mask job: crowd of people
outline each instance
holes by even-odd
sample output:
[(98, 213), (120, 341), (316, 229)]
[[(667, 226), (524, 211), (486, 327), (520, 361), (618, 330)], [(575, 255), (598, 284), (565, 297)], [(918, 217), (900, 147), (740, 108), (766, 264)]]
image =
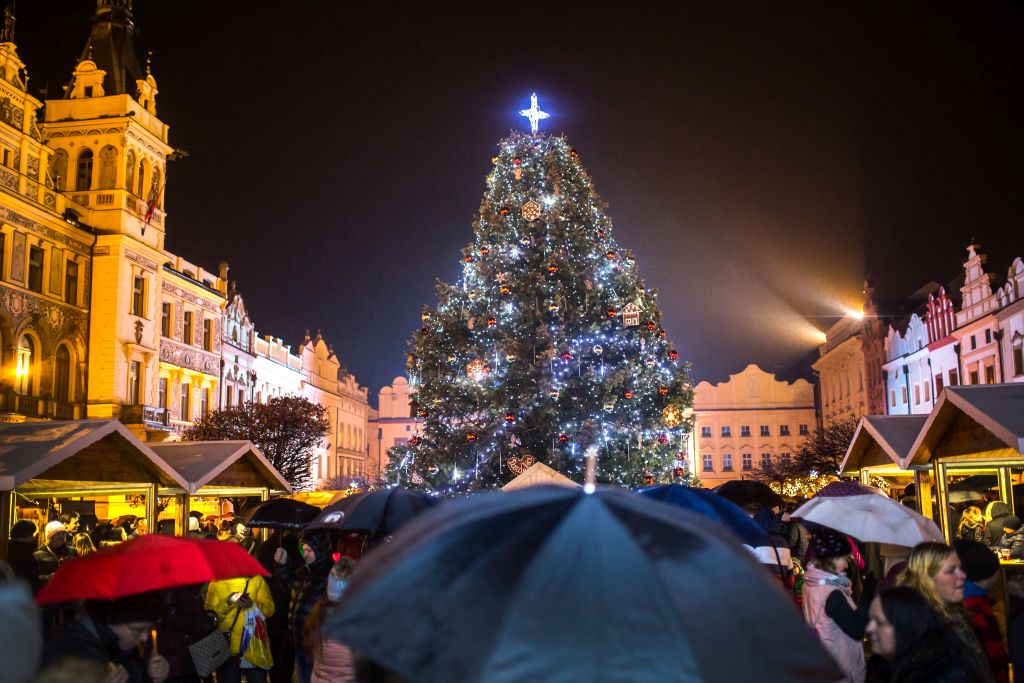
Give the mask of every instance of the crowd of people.
[[(0, 605), (15, 605), (18, 615), (36, 614), (20, 624), (13, 615), (15, 639), (0, 636), (0, 642), (32, 661), (33, 645), (21, 642), (35, 630), (46, 638), (37, 658), (42, 670), (27, 667), (13, 683), (214, 683), (325, 683), (364, 680), (362, 671), (380, 671), (341, 643), (325, 637), (322, 628), (341, 599), (355, 560), (339, 556), (329, 533), (275, 532), (262, 544), (242, 525), (231, 522), (210, 527), (193, 517), (188, 536), (238, 543), (264, 566), (270, 577), (241, 577), (139, 595), (112, 601), (87, 601), (61, 613), (42, 612), (11, 589), (25, 589), (14, 581), (0, 587)], [(1021, 557), (1022, 522), (998, 502), (985, 509), (964, 510), (954, 545), (930, 542), (903, 551), (904, 560), (888, 566), (870, 560), (880, 549), (825, 527), (802, 523), (775, 510), (746, 508), (749, 515), (770, 535), (774, 560), (763, 562), (785, 588), (792, 591), (807, 623), (850, 683), (1009, 683), (1012, 662), (1024, 661), (1024, 589), (1017, 596), (1010, 580), (1010, 602), (1003, 615), (1011, 637), (1008, 651), (996, 614), (1001, 607), (990, 595), (1000, 575), (1000, 557)], [(47, 523), (38, 542), (36, 524), (20, 519), (11, 529), (10, 574), (37, 591), (66, 560), (146, 532), (136, 523), (98, 525), (85, 534), (76, 515), (67, 515)], [(204, 643), (218, 643), (223, 656), (199, 652)], [(879, 566), (888, 570), (876, 578)]]

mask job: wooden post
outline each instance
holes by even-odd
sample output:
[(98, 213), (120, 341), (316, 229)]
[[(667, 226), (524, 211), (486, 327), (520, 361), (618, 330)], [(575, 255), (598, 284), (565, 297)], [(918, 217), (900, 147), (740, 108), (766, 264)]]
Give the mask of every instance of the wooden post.
[(918, 512), (929, 519), (934, 519), (931, 501), (932, 485), (932, 479), (930, 473), (925, 470), (914, 470), (914, 477)]
[[(262, 503), (270, 499), (270, 492), (269, 487), (263, 487), (260, 492), (260, 499)], [(267, 541), (269, 534), (269, 530), (266, 528), (262, 528), (260, 531), (260, 539), (263, 544)]]
[(188, 493), (184, 493), (175, 495), (175, 501), (177, 513), (175, 519), (175, 534), (183, 537), (187, 535), (189, 527), (190, 505), (190, 497)]
[(1000, 499), (1008, 505), (1012, 514), (1015, 514), (1014, 509), (1014, 505), (1012, 485), (1012, 471), (1010, 467), (999, 467), (997, 471), (998, 487)]
[(151, 484), (146, 487), (145, 495), (146, 497), (146, 503), (145, 511), (148, 533), (155, 533), (157, 528), (158, 506), (158, 488), (157, 484)]
[(14, 505), (15, 495), (13, 491), (0, 491), (0, 559), (6, 560), (8, 556), (9, 540), (10, 531), (14, 523)]
[(939, 508), (939, 514), (940, 528), (945, 538), (947, 543), (952, 543), (953, 537), (953, 533), (950, 528), (949, 507), (949, 496), (947, 474), (947, 465), (936, 460), (933, 464), (935, 475), (936, 497), (936, 503)]
[(862, 484), (870, 486), (871, 484), (871, 480), (870, 471), (866, 468), (862, 468), (859, 472), (859, 477)]

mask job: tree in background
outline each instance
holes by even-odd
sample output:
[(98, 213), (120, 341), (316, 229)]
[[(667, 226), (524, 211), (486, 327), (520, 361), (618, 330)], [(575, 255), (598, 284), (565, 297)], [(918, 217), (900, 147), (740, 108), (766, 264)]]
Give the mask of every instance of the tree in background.
[(392, 449), (388, 481), (412, 482), (430, 490), (446, 492), (501, 486), (539, 460), (577, 481), (583, 480), (585, 450), (598, 447), (597, 481), (632, 487), (658, 482), (691, 481), (684, 446), (692, 421), (692, 387), (675, 348), (666, 337), (655, 293), (639, 278), (633, 253), (614, 242), (611, 223), (576, 150), (562, 137), (514, 133), (499, 144), (480, 209), (473, 222), (474, 239), (462, 252), (462, 279), (456, 284), (437, 283), (438, 305), (422, 312), (422, 326), (412, 339), (408, 367), (415, 412), (424, 419), (423, 433)]
[(312, 463), (314, 450), (321, 444), (329, 429), (326, 408), (301, 397), (274, 397), (267, 403), (249, 402), (212, 412), (189, 427), (181, 434), (184, 440), (198, 441), (213, 440), (248, 440), (253, 442), (295, 490), (309, 489), (313, 483)]
[(840, 466), (854, 436), (859, 420), (853, 417), (835, 419), (824, 427), (816, 426), (812, 432), (801, 441), (793, 457), (787, 458), (776, 457), (764, 463), (753, 472), (752, 478), (772, 484), (779, 492), (789, 495), (805, 495), (812, 493), (840, 475)]

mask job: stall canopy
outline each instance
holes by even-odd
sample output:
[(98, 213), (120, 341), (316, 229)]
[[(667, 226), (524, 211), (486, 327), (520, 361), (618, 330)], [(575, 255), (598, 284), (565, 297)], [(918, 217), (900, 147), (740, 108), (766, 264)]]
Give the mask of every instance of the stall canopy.
[(536, 462), (501, 488), (505, 491), (510, 491), (537, 485), (557, 485), (575, 488), (578, 484), (543, 463)]
[(291, 486), (251, 441), (182, 441), (151, 444), (152, 449), (186, 482), (180, 491), (161, 491), (161, 493), (182, 493), (208, 495), (258, 495), (262, 493), (285, 494), (291, 493)]
[(88, 495), (138, 490), (147, 486), (186, 487), (185, 479), (117, 420), (83, 420), (81, 421), (0, 423), (0, 491), (17, 491), (24, 494), (56, 496), (61, 495)]
[(867, 416), (862, 418), (849, 447), (840, 468), (843, 473), (853, 473), (869, 468), (905, 470), (914, 443), (927, 419), (926, 415), (909, 415), (905, 416)]
[(1024, 384), (994, 384), (951, 387), (945, 389), (911, 448), (909, 466), (915, 468), (928, 466), (933, 460), (970, 461), (979, 465), (986, 461), (1005, 463), (1015, 461), (1024, 466)]

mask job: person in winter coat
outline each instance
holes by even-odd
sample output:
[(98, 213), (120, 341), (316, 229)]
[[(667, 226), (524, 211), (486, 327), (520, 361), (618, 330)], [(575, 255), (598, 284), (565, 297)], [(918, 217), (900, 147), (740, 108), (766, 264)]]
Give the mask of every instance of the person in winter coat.
[(228, 636), (229, 645), (233, 656), (217, 672), (218, 683), (240, 683), (244, 671), (247, 683), (266, 683), (272, 660), (268, 652), (266, 656), (248, 651), (243, 653), (241, 648), (246, 619), (246, 611), (256, 606), (265, 617), (273, 616), (274, 605), (269, 586), (261, 576), (247, 577), (210, 582), (207, 592), (206, 608), (214, 612), (218, 619), (219, 629)]
[(33, 520), (21, 519), (14, 524), (10, 533), (10, 543), (8, 553), (8, 561), (14, 572), (15, 576), (26, 581), (34, 593), (38, 590), (41, 584), (39, 566), (34, 556), (37, 544), (35, 538), (39, 529)]
[(786, 588), (792, 589), (793, 567), (789, 542), (783, 534), (783, 526), (779, 517), (771, 510), (758, 507), (756, 511), (751, 507), (744, 507), (745, 511), (752, 515), (753, 520), (768, 534), (772, 543), (772, 549), (767, 556), (758, 556), (758, 560), (770, 568), (778, 577)]
[(76, 556), (74, 549), (70, 545), (71, 537), (62, 523), (58, 521), (50, 521), (44, 529), (45, 543), (34, 555), (39, 568), (39, 583), (45, 583), (59, 567), (63, 562)]
[(1013, 514), (1002, 519), (1004, 534), (997, 545), (1000, 550), (1008, 550), (1010, 555), (1010, 559), (1024, 559), (1024, 530), (1021, 519)]
[(311, 683), (313, 661), (303, 650), (303, 629), (307, 618), (315, 605), (324, 593), (327, 576), (332, 566), (332, 555), (328, 540), (323, 534), (307, 534), (301, 540), (300, 548), (305, 562), (297, 571), (292, 572), (288, 563), (288, 553), (281, 547), (274, 554), (275, 574), (286, 585), (292, 585), (292, 591), (289, 610), (288, 626), (295, 650), (295, 661), (300, 683)]
[(169, 675), (169, 665), (164, 657), (146, 648), (151, 630), (156, 622), (159, 600), (155, 594), (148, 593), (113, 601), (89, 601), (77, 617), (61, 625), (46, 644), (44, 652), (44, 665), (54, 664), (66, 659), (81, 659), (97, 661), (111, 670), (108, 683), (163, 683)]
[(272, 576), (268, 580), (275, 605), (274, 615), (268, 621), (268, 630), (273, 650), (274, 662), (270, 674), (270, 683), (292, 683), (295, 666), (295, 651), (288, 625), (288, 611), (291, 595), (291, 586), (282, 580), (275, 570), (274, 556), (277, 549), (282, 548), (286, 551), (289, 564), (293, 565), (283, 574), (292, 575), (303, 565), (298, 536), (294, 532), (277, 530), (257, 549), (256, 558), (260, 563)]
[(995, 600), (989, 596), (989, 592), (997, 582), (1000, 564), (997, 558), (984, 544), (972, 541), (956, 541), (954, 546), (966, 575), (963, 604), (975, 634), (982, 646), (993, 672), (996, 683), (1009, 683), (1009, 659), (1000, 628), (993, 610)]
[(165, 590), (161, 592), (161, 599), (157, 623), (158, 640), (160, 652), (168, 661), (170, 669), (169, 683), (196, 683), (200, 680), (188, 647), (218, 629), (218, 621), (205, 607), (204, 601), (205, 591), (203, 585), (189, 585)]
[(322, 627), (340, 600), (355, 565), (350, 558), (342, 557), (332, 568), (327, 580), (326, 594), (315, 606), (306, 621), (304, 628), (304, 643), (306, 654), (312, 658), (314, 663), (311, 678), (311, 683), (354, 683), (355, 673), (352, 652), (345, 644), (332, 638), (323, 637)]
[(985, 536), (983, 542), (990, 547), (997, 547), (1000, 540), (1004, 533), (1004, 527), (1003, 523), (1004, 519), (1012, 514), (1008, 505), (1001, 501), (995, 501), (987, 505), (984, 517), (985, 521)]
[(962, 644), (943, 619), (932, 609), (924, 596), (910, 587), (897, 587), (881, 593), (871, 601), (869, 613), (870, 618), (866, 630), (873, 655), (868, 663), (866, 679), (867, 683), (973, 683), (979, 679), (971, 664), (971, 659)]
[(982, 511), (977, 506), (970, 506), (964, 510), (958, 527), (957, 538), (961, 540), (967, 540), (979, 542), (984, 542), (985, 533), (984, 524), (984, 517)]
[(865, 674), (865, 661), (862, 643), (868, 618), (867, 613), (871, 595), (863, 596), (859, 609), (855, 602), (848, 571), (857, 571), (854, 561), (852, 542), (842, 534), (823, 528), (816, 531), (809, 544), (802, 594), (802, 606), (806, 622), (815, 629), (822, 645), (832, 656), (844, 674), (843, 683), (863, 683)]
[(942, 618), (957, 637), (969, 655), (980, 682), (990, 683), (995, 679), (986, 654), (972, 628), (963, 606), (966, 576), (957, 553), (948, 544), (929, 542), (916, 545), (907, 562), (907, 567), (897, 580), (898, 585), (907, 586), (916, 590), (926, 599), (932, 609)]

